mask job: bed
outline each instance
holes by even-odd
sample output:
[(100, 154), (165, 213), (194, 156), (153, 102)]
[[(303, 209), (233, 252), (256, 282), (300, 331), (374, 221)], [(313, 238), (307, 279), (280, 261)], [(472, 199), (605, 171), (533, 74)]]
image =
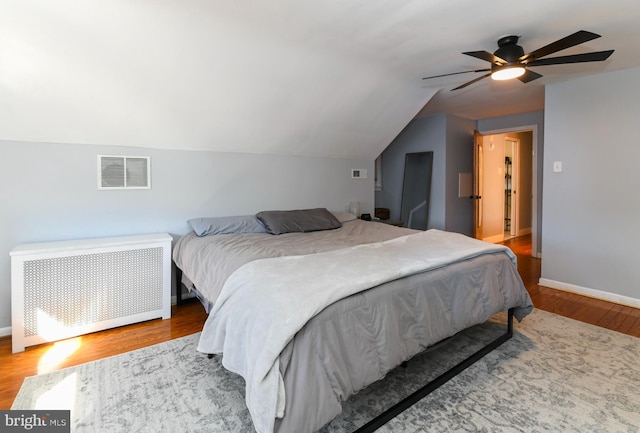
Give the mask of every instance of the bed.
[(508, 248), (437, 230), (422, 232), (376, 222), (362, 221), (348, 214), (320, 209), (289, 211), (273, 211), (227, 219), (197, 219), (189, 221), (194, 230), (179, 239), (174, 250), (174, 260), (182, 275), (181, 281), (200, 298), (209, 313), (197, 350), (209, 354), (221, 354), (224, 367), (242, 376), (246, 383), (246, 400), (256, 431), (260, 433), (314, 433), (341, 412), (341, 403), (413, 356), (469, 327), (485, 322), (496, 313), (509, 310), (520, 321), (532, 310), (532, 303), (517, 272), (515, 256)]

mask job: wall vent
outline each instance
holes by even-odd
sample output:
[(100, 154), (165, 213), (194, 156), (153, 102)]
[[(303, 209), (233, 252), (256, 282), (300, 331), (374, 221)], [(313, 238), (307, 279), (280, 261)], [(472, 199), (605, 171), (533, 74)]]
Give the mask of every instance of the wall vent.
[(150, 164), (150, 157), (128, 156), (98, 155), (98, 190), (143, 189), (151, 189)]
[(98, 239), (19, 245), (11, 251), (12, 287), (12, 327), (13, 353), (23, 351), (25, 347), (146, 320), (170, 317), (171, 263), (170, 255), (172, 237), (167, 234)]

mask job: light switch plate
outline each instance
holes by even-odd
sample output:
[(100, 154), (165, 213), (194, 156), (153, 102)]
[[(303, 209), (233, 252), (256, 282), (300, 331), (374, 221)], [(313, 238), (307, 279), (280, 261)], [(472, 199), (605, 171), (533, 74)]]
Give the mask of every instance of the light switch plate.
[(562, 172), (562, 162), (560, 161), (554, 161), (553, 164), (553, 172), (560, 173), (558, 172)]

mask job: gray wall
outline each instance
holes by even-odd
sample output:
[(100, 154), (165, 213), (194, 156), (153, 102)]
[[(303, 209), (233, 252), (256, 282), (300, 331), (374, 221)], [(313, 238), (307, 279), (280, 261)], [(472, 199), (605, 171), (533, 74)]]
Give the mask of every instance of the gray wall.
[[(638, 142), (638, 102), (640, 98), (640, 68), (598, 75), (546, 86), (543, 225), (543, 250), (542, 277), (570, 288), (577, 288), (610, 293), (615, 300), (618, 295), (625, 302), (640, 307), (640, 268), (638, 264), (640, 237), (638, 227), (640, 220), (640, 172), (637, 167), (640, 160), (640, 146)], [(557, 173), (552, 171), (553, 161), (562, 161), (564, 171)]]
[[(250, 214), (267, 209), (285, 209), (315, 207), (326, 207), (332, 210), (347, 210), (350, 201), (361, 201), (362, 212), (372, 212), (374, 199), (373, 161), (193, 151), (178, 151), (124, 147), (22, 142), (0, 140), (0, 161), (4, 162), (0, 175), (0, 285), (0, 335), (6, 334), (10, 325), (10, 249), (21, 243), (165, 232), (177, 236), (188, 232), (187, 219), (194, 217)], [(97, 154), (151, 156), (152, 190), (97, 191)], [(351, 179), (351, 168), (367, 169), (371, 175), (366, 179)]]
[(391, 219), (400, 219), (405, 159), (406, 153), (433, 151), (433, 169), (432, 176), (428, 228), (444, 229), (446, 205), (445, 198), (446, 152), (446, 114), (441, 114), (428, 117), (414, 119), (407, 126), (391, 143), (381, 155), (382, 190), (375, 192), (375, 207), (385, 207), (391, 210)]
[(473, 137), (474, 121), (443, 114), (432, 116), (413, 119), (382, 154), (382, 190), (376, 192), (376, 206), (391, 208), (391, 219), (399, 219), (401, 206), (405, 157), (406, 153), (430, 151), (434, 153), (428, 228), (454, 231), (471, 235), (473, 230), (473, 204), (468, 198), (464, 199), (458, 198), (458, 172), (470, 173), (473, 169)]

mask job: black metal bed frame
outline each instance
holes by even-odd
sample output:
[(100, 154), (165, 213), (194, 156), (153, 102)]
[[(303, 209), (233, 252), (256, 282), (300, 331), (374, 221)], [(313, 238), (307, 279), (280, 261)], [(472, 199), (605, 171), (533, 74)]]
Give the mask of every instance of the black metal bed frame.
[(175, 278), (176, 290), (176, 305), (180, 306), (181, 305), (185, 302), (182, 297), (182, 271), (174, 262), (173, 265)]
[(370, 433), (375, 431), (404, 411), (412, 406), (482, 358), (508, 340), (512, 338), (513, 334), (513, 320), (514, 308), (508, 309), (507, 331), (479, 350), (474, 353), (422, 387), (404, 399), (376, 417), (361, 427), (354, 431), (354, 433)]

